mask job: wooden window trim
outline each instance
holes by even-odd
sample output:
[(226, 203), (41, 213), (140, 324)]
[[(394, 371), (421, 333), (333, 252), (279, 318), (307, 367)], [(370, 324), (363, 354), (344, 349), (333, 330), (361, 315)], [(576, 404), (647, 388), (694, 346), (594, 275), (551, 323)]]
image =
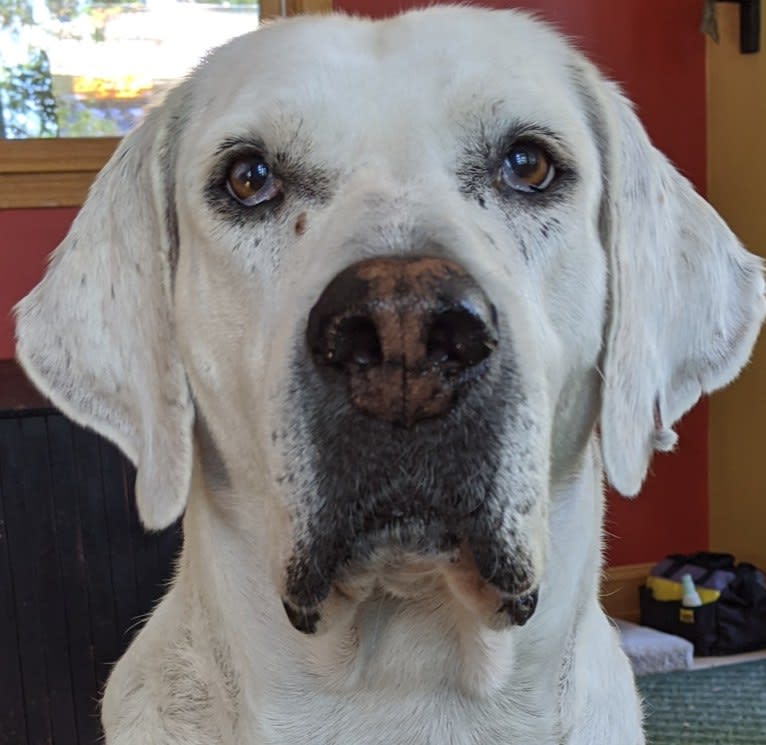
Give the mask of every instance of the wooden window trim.
[[(51, 138), (49, 139), (0, 140), (0, 209), (54, 207), (78, 207), (83, 203), (89, 187), (98, 172), (105, 164), (117, 146), (120, 138)], [(328, 12), (332, 10), (332, 0), (283, 0), (287, 15)], [(264, 20), (280, 16), (281, 0), (260, 0), (261, 16)]]

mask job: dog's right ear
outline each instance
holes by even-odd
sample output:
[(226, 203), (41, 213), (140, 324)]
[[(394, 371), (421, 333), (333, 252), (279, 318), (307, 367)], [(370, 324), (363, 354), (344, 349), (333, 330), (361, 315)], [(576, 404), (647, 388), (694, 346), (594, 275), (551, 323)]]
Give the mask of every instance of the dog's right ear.
[(178, 242), (174, 191), (175, 141), (182, 123), (182, 89), (177, 89), (138, 128), (126, 137), (94, 183), (85, 203), (67, 235), (52, 256), (44, 278), (16, 307), (17, 357), (33, 382), (65, 415), (111, 439), (137, 467), (136, 492), (140, 518), (148, 529), (162, 529), (176, 520), (184, 511), (191, 477), (193, 406), (175, 339), (172, 305), (172, 274)]

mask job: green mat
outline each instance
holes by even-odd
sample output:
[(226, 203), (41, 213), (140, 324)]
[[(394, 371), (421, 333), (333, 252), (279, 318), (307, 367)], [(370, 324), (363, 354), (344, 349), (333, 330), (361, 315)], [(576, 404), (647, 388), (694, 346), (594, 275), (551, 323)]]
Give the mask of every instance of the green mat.
[(647, 745), (766, 745), (766, 660), (698, 670), (652, 675), (638, 678), (639, 688), (644, 698)]

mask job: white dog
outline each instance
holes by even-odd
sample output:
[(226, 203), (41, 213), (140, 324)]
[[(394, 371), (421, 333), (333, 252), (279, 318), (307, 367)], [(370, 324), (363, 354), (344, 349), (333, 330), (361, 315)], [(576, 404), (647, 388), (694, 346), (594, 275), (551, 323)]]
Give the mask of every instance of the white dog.
[(612, 85), (551, 29), (519, 13), (442, 6), (379, 22), (335, 16), (279, 22), (218, 49), (126, 138), (100, 176), (42, 282), (18, 307), (18, 356), (35, 382), (66, 414), (113, 440), (137, 465), (137, 501), (144, 525), (158, 530), (184, 515), (185, 544), (172, 588), (114, 669), (103, 701), (103, 721), (109, 745), (395, 745), (491, 743), (521, 745), (637, 745), (643, 742), (640, 706), (630, 670), (599, 604), (603, 462), (608, 481), (626, 496), (638, 492), (653, 450), (673, 447), (672, 424), (704, 393), (731, 381), (748, 358), (764, 314), (762, 267), (649, 141), (631, 108)]

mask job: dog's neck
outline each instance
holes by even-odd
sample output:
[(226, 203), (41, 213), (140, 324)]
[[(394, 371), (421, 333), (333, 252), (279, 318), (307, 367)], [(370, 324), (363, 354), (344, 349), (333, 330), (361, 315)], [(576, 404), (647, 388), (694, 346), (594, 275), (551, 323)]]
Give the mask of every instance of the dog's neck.
[[(378, 592), (359, 605), (352, 615), (315, 636), (299, 634), (288, 623), (276, 589), (263, 575), (268, 562), (244, 529), (238, 539), (209, 506), (215, 498), (196, 498), (190, 505), (185, 524), (186, 547), (175, 592), (187, 595), (191, 633), (208, 637), (194, 641), (194, 650), (208, 649), (222, 669), (234, 671), (238, 700), (224, 704), (252, 712), (240, 722), (269, 723), (267, 730), (244, 733), (258, 743), (315, 741), (344, 742), (328, 731), (316, 739), (316, 728), (344, 722), (348, 732), (354, 731), (353, 718), (359, 715), (359, 731), (347, 742), (378, 742), (374, 722), (379, 701), (386, 701), (384, 725), (390, 741), (425, 742), (463, 741), (423, 731), (421, 738), (412, 736), (420, 707), (431, 712), (421, 725), (431, 727), (441, 720), (432, 714), (442, 705), (464, 709), (467, 733), (483, 722), (492, 730), (494, 717), (506, 726), (518, 727), (522, 742), (525, 720), (541, 745), (539, 719), (522, 716), (521, 711), (536, 712), (551, 719), (553, 735), (558, 719), (555, 691), (582, 605), (595, 595), (595, 587), (584, 587), (582, 578), (596, 576), (593, 565), (599, 563), (600, 538), (594, 531), (593, 512), (601, 513), (599, 464), (591, 446), (578, 474), (565, 484), (554, 485), (551, 503), (551, 547), (537, 611), (526, 627), (491, 632), (437, 593), (415, 600), (400, 600)], [(558, 540), (564, 534), (594, 548), (575, 565), (571, 557), (583, 555)], [(399, 717), (403, 728), (400, 740), (390, 736)], [(559, 595), (555, 613), (548, 598)], [(503, 715), (510, 705), (514, 716)], [(566, 521), (567, 531), (556, 528)], [(225, 609), (217, 600), (227, 598)]]

